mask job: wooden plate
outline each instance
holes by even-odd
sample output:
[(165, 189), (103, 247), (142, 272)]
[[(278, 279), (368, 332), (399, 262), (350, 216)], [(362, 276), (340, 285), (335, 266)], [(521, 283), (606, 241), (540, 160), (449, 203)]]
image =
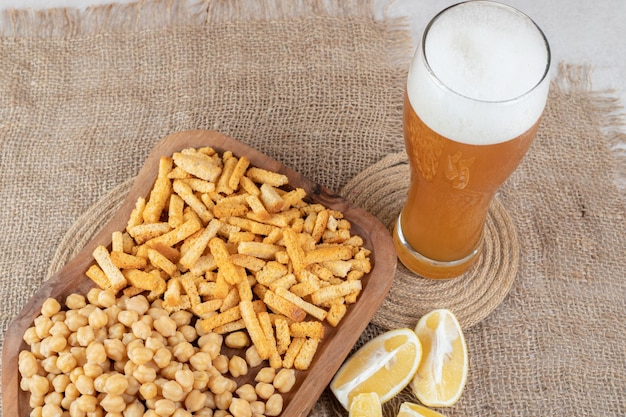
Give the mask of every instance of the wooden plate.
[[(297, 371), (297, 381), (292, 391), (284, 396), (283, 416), (303, 416), (307, 415), (379, 307), (391, 287), (396, 267), (396, 253), (389, 233), (377, 219), (363, 210), (349, 205), (344, 199), (258, 151), (244, 144), (217, 132), (200, 130), (175, 133), (164, 138), (155, 146), (135, 180), (127, 196), (116, 213), (97, 235), (63, 268), (40, 287), (9, 326), (5, 337), (2, 361), (2, 379), (3, 415), (25, 417), (30, 414), (29, 394), (19, 389), (18, 355), (21, 350), (29, 348), (22, 340), (23, 333), (33, 322), (46, 298), (51, 297), (62, 300), (72, 292), (86, 293), (94, 284), (83, 274), (93, 262), (92, 251), (98, 244), (110, 247), (112, 231), (123, 230), (138, 197), (147, 196), (157, 175), (159, 157), (190, 147), (211, 146), (220, 152), (230, 150), (237, 156), (248, 156), (252, 165), (284, 174), (288, 177), (290, 186), (304, 188), (311, 200), (342, 212), (352, 224), (352, 233), (360, 235), (364, 239), (366, 247), (372, 251), (371, 260), (374, 268), (363, 279), (363, 289), (356, 304), (352, 305), (337, 328), (326, 325), (326, 334), (308, 371)], [(252, 381), (254, 369), (246, 377)]]

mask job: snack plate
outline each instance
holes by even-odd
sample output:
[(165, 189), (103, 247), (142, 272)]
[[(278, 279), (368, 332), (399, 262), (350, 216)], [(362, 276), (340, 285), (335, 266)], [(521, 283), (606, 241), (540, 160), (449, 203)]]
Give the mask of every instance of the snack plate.
[[(350, 206), (347, 201), (277, 161), (242, 143), (218, 132), (203, 130), (190, 130), (171, 134), (156, 144), (136, 178), (129, 192), (119, 209), (109, 221), (83, 249), (58, 272), (40, 287), (10, 324), (5, 335), (2, 362), (2, 389), (3, 415), (25, 417), (30, 416), (29, 394), (19, 389), (18, 355), (20, 351), (28, 348), (22, 338), (25, 331), (39, 314), (42, 303), (50, 296), (62, 301), (68, 294), (76, 292), (84, 294), (95, 285), (83, 274), (93, 262), (92, 251), (98, 245), (110, 246), (112, 232), (125, 229), (126, 223), (138, 197), (147, 197), (157, 175), (159, 158), (189, 147), (211, 146), (219, 152), (230, 150), (236, 156), (247, 156), (252, 165), (286, 175), (290, 186), (304, 188), (311, 201), (342, 212), (352, 225), (351, 233), (360, 235), (364, 240), (364, 246), (371, 250), (372, 271), (362, 278), (363, 288), (357, 302), (349, 307), (347, 313), (335, 329), (325, 322), (325, 334), (308, 371), (296, 371), (296, 383), (289, 393), (283, 394), (284, 400), (282, 416), (306, 416), (326, 387), (381, 304), (392, 284), (396, 267), (396, 253), (389, 233), (377, 219), (362, 209)], [(252, 380), (256, 369), (251, 369), (249, 374), (240, 383)]]

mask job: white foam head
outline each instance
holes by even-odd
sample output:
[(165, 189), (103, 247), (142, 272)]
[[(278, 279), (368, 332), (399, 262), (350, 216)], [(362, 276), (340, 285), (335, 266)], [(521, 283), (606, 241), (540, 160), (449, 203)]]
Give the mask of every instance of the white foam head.
[(542, 32), (530, 18), (509, 6), (487, 1), (471, 1), (453, 6), (436, 16), (428, 26), (409, 71), (407, 93), (412, 106), (424, 123), (439, 134), (460, 142), (480, 145), (503, 142), (516, 137), (534, 125), (542, 113), (546, 101), (549, 85), (550, 52), (548, 44)]

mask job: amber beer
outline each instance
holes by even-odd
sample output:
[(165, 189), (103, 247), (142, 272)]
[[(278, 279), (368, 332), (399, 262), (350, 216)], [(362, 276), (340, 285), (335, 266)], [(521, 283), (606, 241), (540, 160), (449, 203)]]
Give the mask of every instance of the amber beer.
[(449, 278), (461, 275), (477, 261), (481, 252), (483, 230), (490, 203), (501, 185), (516, 168), (527, 151), (537, 130), (546, 100), (549, 84), (550, 50), (544, 35), (532, 20), (521, 12), (502, 4), (486, 1), (471, 1), (453, 6), (438, 14), (428, 25), (410, 68), (404, 100), (404, 138), (411, 169), (410, 184), (406, 202), (394, 229), (394, 239), (399, 258), (406, 267), (420, 275), (430, 278)]

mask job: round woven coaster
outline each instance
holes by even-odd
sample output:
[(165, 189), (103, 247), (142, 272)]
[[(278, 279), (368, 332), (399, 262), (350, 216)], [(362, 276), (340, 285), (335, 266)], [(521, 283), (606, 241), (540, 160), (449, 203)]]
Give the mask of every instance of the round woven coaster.
[[(431, 310), (439, 308), (447, 308), (454, 312), (463, 328), (469, 328), (487, 317), (504, 299), (512, 286), (518, 270), (520, 249), (515, 228), (510, 217), (497, 197), (491, 204), (485, 226), (483, 251), (479, 260), (470, 270), (460, 277), (446, 280), (425, 279), (415, 275), (399, 262), (395, 278), (391, 290), (373, 319), (372, 323), (387, 329), (402, 327), (414, 327), (420, 317)], [(409, 185), (409, 167), (406, 152), (400, 152), (386, 157), (357, 175), (341, 190), (341, 194), (353, 204), (366, 210), (375, 216), (391, 231), (394, 223), (403, 206)]]

